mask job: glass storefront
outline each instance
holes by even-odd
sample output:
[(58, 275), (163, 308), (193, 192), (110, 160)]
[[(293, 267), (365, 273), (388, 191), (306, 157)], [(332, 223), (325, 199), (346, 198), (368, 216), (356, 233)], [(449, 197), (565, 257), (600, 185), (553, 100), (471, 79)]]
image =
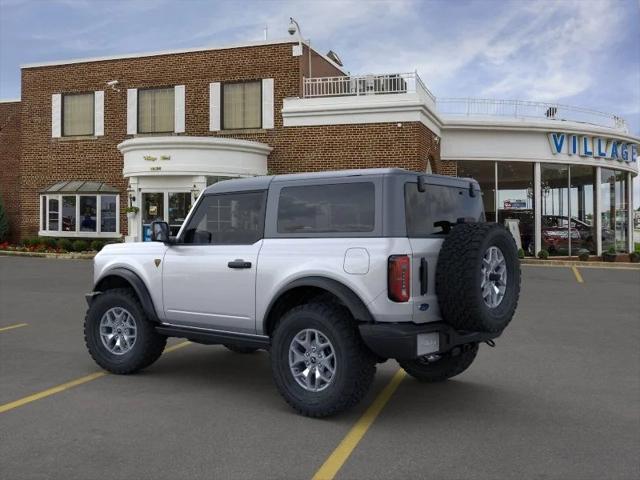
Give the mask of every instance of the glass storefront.
[(523, 249), (526, 254), (534, 255), (535, 246), (534, 192), (534, 170), (533, 163), (525, 162), (497, 162), (497, 180), (498, 187), (497, 214), (498, 222), (508, 227), (513, 232), (519, 232), (520, 243), (516, 240), (518, 247)]
[[(629, 210), (630, 193), (628, 189), (629, 173), (611, 169), (601, 168), (601, 181), (598, 192), (596, 188), (597, 168), (592, 166), (549, 163), (540, 163), (540, 197), (537, 205), (535, 195), (535, 162), (487, 161), (457, 161), (458, 177), (471, 177), (479, 182), (483, 192), (483, 198), (487, 221), (496, 221), (508, 227), (527, 256), (536, 254), (536, 236), (540, 237), (540, 248), (547, 250), (550, 255), (575, 256), (585, 248), (591, 255), (598, 252), (598, 235), (602, 240), (602, 253), (614, 248), (616, 252), (628, 252)], [(596, 205), (598, 201), (601, 217), (600, 233), (596, 229)], [(535, 226), (536, 212), (539, 207), (540, 231), (536, 233)]]
[(603, 252), (607, 252), (613, 250), (617, 252), (626, 252), (628, 245), (628, 238), (629, 214), (627, 173), (603, 168), (601, 172), (600, 197), (601, 207), (601, 223), (602, 245)]
[(152, 221), (165, 221), (169, 224), (171, 236), (176, 236), (180, 229), (190, 210), (192, 203), (192, 196), (190, 192), (144, 192), (142, 195), (142, 235), (143, 241), (150, 241), (150, 229)]

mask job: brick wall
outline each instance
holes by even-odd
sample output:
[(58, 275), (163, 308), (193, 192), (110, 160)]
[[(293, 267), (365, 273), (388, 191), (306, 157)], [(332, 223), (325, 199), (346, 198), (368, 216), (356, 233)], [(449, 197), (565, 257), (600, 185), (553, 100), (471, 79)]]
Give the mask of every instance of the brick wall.
[[(429, 155), (438, 163), (439, 147), (430, 131), (419, 122), (405, 123), (400, 127), (395, 123), (284, 128), (281, 112), (284, 97), (301, 96), (301, 57), (291, 56), (291, 43), (185, 53), (22, 69), (22, 174), (19, 199), (21, 203), (20, 234), (24, 236), (37, 234), (39, 215), (38, 192), (57, 181), (77, 179), (103, 181), (121, 189), (121, 212), (126, 206), (127, 181), (122, 177), (123, 157), (117, 149), (119, 143), (132, 136), (126, 134), (126, 118), (127, 88), (142, 88), (179, 85), (186, 85), (186, 132), (179, 135), (202, 136), (215, 135), (259, 141), (274, 147), (267, 162), (270, 173), (279, 173), (348, 168), (381, 167), (401, 167), (425, 171)], [(275, 128), (267, 130), (209, 132), (209, 82), (274, 78)], [(105, 90), (105, 136), (92, 139), (51, 139), (51, 95), (55, 93), (83, 92)], [(338, 70), (328, 63), (322, 68), (313, 66), (324, 74), (339, 74)], [(118, 80), (119, 93), (107, 87), (106, 81)], [(126, 219), (123, 212), (121, 219), (121, 234), (126, 234)], [(321, 62), (318, 55), (314, 63)]]
[(18, 237), (19, 225), (19, 190), (20, 168), (20, 120), (20, 102), (1, 102), (0, 107), (0, 193), (9, 222), (10, 230), (10, 239), (14, 240)]

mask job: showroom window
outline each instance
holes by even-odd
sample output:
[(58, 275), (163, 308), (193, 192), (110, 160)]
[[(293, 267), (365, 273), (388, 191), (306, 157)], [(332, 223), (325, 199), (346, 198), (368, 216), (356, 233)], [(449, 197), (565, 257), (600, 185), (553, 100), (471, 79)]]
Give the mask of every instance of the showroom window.
[(138, 133), (165, 133), (174, 132), (175, 122), (174, 118), (175, 112), (175, 90), (173, 86), (169, 88), (139, 89), (137, 96), (138, 104), (137, 110), (138, 116), (137, 122)]
[(222, 129), (258, 129), (262, 127), (262, 81), (251, 81), (253, 82), (227, 83), (222, 85)]
[(519, 232), (520, 242), (515, 236), (519, 248), (523, 249), (525, 253), (531, 255), (535, 254), (534, 175), (534, 164), (529, 162), (497, 162), (497, 183), (498, 187), (497, 196), (497, 222), (506, 226), (515, 234)]
[(94, 92), (89, 93), (71, 94), (63, 94), (62, 99), (62, 136), (90, 136), (94, 134), (94, 107), (95, 109)]
[(119, 196), (116, 189), (100, 182), (71, 181), (56, 183), (41, 193), (41, 227), (39, 235), (63, 237), (119, 237)]
[(482, 192), (486, 221), (490, 222), (496, 222), (496, 201), (495, 197), (496, 193), (496, 162), (488, 161), (458, 161), (457, 166), (457, 173), (458, 177), (474, 178), (479, 184)]
[(601, 209), (601, 224), (602, 246), (603, 252), (608, 252), (611, 248), (617, 252), (626, 252), (628, 248), (628, 226), (629, 218), (627, 178), (628, 173), (602, 168), (601, 173), (600, 195)]

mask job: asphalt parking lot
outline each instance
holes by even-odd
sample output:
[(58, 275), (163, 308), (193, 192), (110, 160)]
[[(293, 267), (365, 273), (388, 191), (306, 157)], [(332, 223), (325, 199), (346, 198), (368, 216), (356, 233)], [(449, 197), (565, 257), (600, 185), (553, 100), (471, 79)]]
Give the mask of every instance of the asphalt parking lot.
[[(375, 383), (367, 399), (353, 412), (321, 421), (297, 416), (280, 397), (271, 381), (268, 354), (238, 355), (218, 346), (203, 346), (171, 340), (172, 349), (145, 372), (131, 376), (102, 375), (86, 352), (81, 330), (85, 307), (83, 293), (91, 288), (91, 261), (0, 257), (0, 477), (8, 479), (46, 478), (175, 479), (190, 478), (311, 479), (372, 404), (399, 369), (392, 360), (379, 366)], [(640, 271), (580, 268), (578, 277), (569, 267), (523, 267), (523, 291), (517, 316), (493, 349), (483, 344), (475, 364), (464, 374), (443, 384), (425, 385), (405, 376), (360, 442), (342, 446), (350, 454), (335, 479), (451, 478), (505, 479), (638, 479), (640, 470)], [(64, 385), (79, 378), (78, 385)]]

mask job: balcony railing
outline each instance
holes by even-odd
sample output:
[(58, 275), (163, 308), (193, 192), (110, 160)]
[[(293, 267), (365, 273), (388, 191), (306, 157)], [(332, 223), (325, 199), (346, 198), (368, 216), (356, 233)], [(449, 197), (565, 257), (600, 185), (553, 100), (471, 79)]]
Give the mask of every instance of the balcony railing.
[(581, 122), (616, 129), (628, 133), (628, 127), (625, 120), (615, 115), (590, 109), (559, 104), (517, 100), (506, 100), (459, 98), (439, 98), (436, 103), (439, 114), (461, 116), (492, 116), (531, 119), (540, 119)]
[(410, 73), (400, 73), (376, 75), (344, 76), (304, 78), (304, 98), (321, 97), (352, 96), (370, 95), (397, 94), (423, 92), (435, 102), (435, 98), (428, 90), (416, 72)]

